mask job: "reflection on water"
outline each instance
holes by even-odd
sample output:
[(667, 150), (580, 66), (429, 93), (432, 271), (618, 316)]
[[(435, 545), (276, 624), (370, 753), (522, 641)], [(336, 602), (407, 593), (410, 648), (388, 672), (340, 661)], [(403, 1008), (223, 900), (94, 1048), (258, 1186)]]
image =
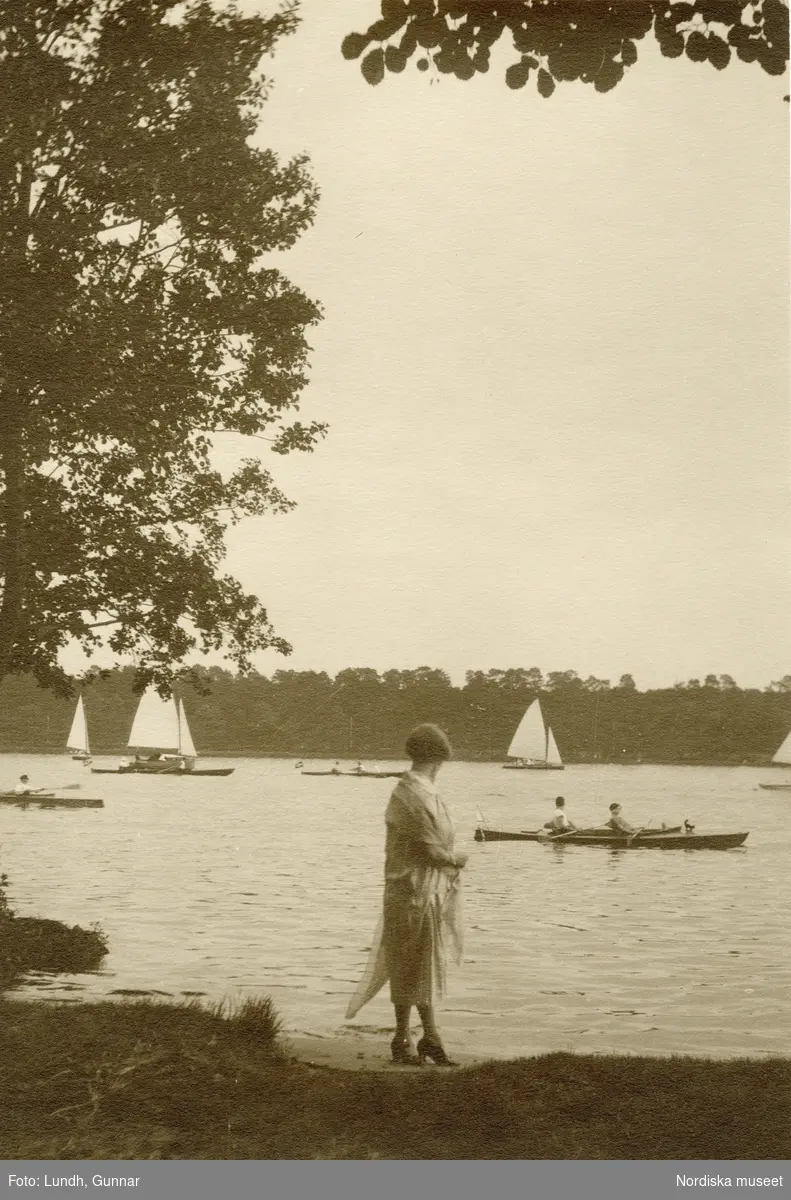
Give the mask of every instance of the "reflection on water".
[[(466, 963), (441, 1011), (448, 1041), (476, 1052), (507, 1056), (557, 1050), (754, 1055), (791, 1052), (787, 997), (786, 866), (791, 838), (779, 794), (757, 790), (766, 773), (744, 768), (568, 767), (561, 780), (530, 773), (501, 772), (496, 764), (453, 763), (439, 778), (470, 860), (466, 874)], [(234, 775), (222, 780), (94, 776), (58, 759), (3, 755), (3, 778), (13, 780), (25, 766), (36, 782), (63, 781), (65, 769), (83, 782), (83, 793), (104, 796), (104, 810), (0, 810), (0, 843), (13, 906), (23, 915), (39, 915), (85, 925), (98, 921), (109, 936), (110, 953), (96, 976), (31, 976), (19, 994), (65, 1001), (147, 994), (176, 999), (271, 994), (288, 1030), (331, 1033), (343, 1025), (344, 1008), (362, 970), (380, 907), (384, 808), (393, 781), (301, 776), (289, 760), (240, 760)], [(585, 824), (600, 821), (614, 798), (636, 824), (693, 820), (699, 830), (751, 830), (745, 848), (728, 851), (623, 851), (517, 843), (476, 844), (472, 840), (477, 808), (493, 827), (533, 828), (550, 815), (556, 791), (563, 790), (571, 818)], [(349, 1023), (354, 1031), (378, 1030), (393, 1023), (385, 992)]]

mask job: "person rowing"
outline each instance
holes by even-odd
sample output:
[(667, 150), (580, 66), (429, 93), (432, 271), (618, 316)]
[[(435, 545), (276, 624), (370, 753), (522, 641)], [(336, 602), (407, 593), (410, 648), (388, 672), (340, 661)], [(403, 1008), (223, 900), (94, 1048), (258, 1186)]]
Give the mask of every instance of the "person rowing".
[(557, 796), (555, 802), (555, 812), (552, 818), (544, 824), (543, 829), (548, 830), (551, 835), (557, 835), (572, 832), (577, 830), (577, 826), (569, 819), (565, 811), (565, 800), (563, 796)]
[(610, 816), (609, 820), (605, 823), (605, 827), (610, 829), (616, 832), (628, 835), (632, 835), (637, 832), (637, 828), (630, 824), (621, 814), (621, 805), (616, 802), (609, 805)]
[(15, 795), (27, 795), (32, 794), (34, 791), (42, 789), (33, 789), (29, 783), (29, 778), (27, 774), (22, 774), (20, 777), (19, 782), (14, 786), (13, 791)]

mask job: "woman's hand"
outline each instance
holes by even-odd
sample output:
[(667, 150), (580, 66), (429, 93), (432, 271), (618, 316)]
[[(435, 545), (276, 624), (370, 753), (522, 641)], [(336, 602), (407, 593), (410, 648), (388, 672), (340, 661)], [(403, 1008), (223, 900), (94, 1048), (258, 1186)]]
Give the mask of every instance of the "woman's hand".
[(468, 859), (468, 855), (464, 853), (455, 855), (455, 865), (457, 869), (462, 869), (467, 863)]

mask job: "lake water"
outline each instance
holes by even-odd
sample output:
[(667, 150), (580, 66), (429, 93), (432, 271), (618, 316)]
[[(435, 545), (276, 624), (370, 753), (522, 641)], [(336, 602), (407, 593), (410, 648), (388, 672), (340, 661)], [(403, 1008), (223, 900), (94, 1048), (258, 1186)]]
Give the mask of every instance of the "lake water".
[[(438, 779), (470, 861), (465, 873), (466, 953), (439, 1015), (448, 1046), (474, 1053), (508, 1057), (556, 1050), (755, 1057), (791, 1053), (788, 935), (789, 793), (760, 791), (758, 780), (779, 779), (781, 773), (744, 768), (571, 766), (563, 773), (504, 772), (497, 764), (450, 763)], [(102, 810), (21, 810), (0, 805), (0, 867), (10, 878), (9, 899), (20, 915), (43, 916), (85, 926), (97, 921), (109, 937), (110, 952), (96, 975), (31, 977), (16, 994), (30, 998), (77, 1001), (145, 992), (177, 1000), (197, 993), (211, 1000), (269, 994), (291, 1033), (376, 1035), (393, 1024), (386, 991), (347, 1024), (343, 1013), (365, 962), (381, 904), (385, 806), (394, 780), (303, 777), (290, 760), (242, 759), (213, 764), (236, 766), (229, 779), (149, 779), (139, 776), (93, 776), (66, 758), (1, 755), (0, 780), (5, 787), (26, 769), (34, 785), (82, 781), (82, 794), (104, 797)], [(550, 816), (560, 790), (576, 823), (599, 823), (614, 799), (635, 824), (694, 820), (698, 831), (751, 831), (745, 847), (728, 851), (623, 851), (526, 843), (475, 844), (473, 836), (478, 808), (493, 828), (535, 828)]]

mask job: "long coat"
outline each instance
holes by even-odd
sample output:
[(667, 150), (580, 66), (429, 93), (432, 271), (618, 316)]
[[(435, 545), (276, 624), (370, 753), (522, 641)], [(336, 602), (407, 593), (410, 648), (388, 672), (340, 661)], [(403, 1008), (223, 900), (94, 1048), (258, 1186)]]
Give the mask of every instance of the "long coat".
[(385, 881), (383, 910), (363, 977), (349, 1004), (345, 1017), (353, 1017), (389, 980), (391, 1000), (394, 1005), (430, 1004), (446, 991), (447, 960), (460, 963), (462, 951), (462, 924), (460, 879), (454, 856), (454, 830), (445, 805), (428, 782), (413, 772), (407, 772), (394, 789), (386, 811)]

